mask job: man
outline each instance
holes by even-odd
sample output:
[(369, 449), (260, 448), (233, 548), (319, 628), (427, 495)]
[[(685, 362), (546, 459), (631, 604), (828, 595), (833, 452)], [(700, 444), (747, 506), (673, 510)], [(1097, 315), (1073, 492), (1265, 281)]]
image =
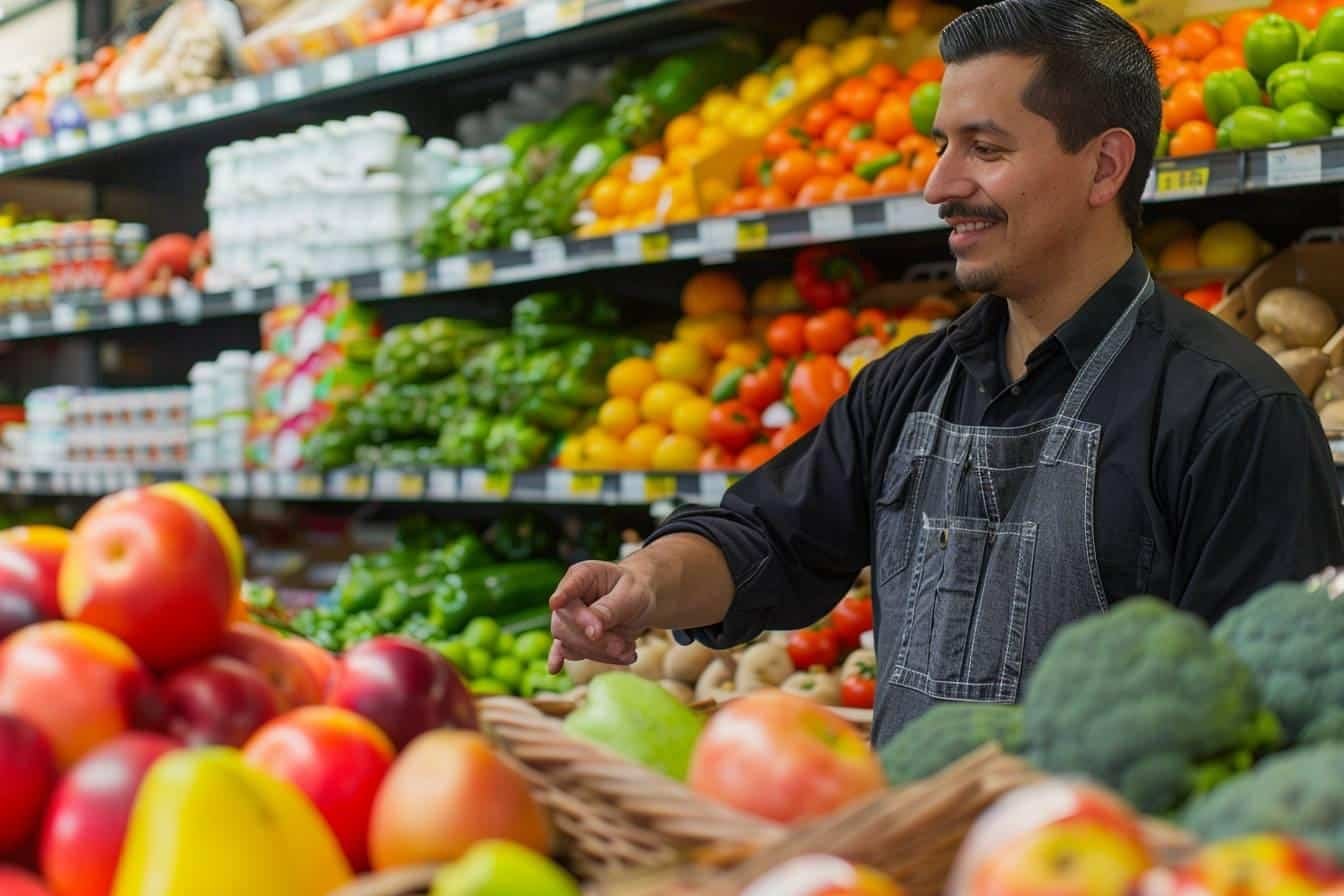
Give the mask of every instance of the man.
[(1047, 641), (1059, 627), (1135, 593), (1151, 592), (1211, 621), (1260, 587), (1344, 561), (1340, 500), (1330, 451), (1310, 403), (1272, 359), (1216, 318), (1155, 286), (1132, 240), (1158, 135), (1161, 99), (1152, 57), (1132, 28), (1095, 0), (1006, 0), (965, 13), (940, 38), (947, 69), (935, 127), (942, 154), (924, 192), (953, 230), (948, 240), (962, 287), (988, 293), (949, 328), (913, 342), (865, 368), (818, 429), (730, 490), (720, 508), (686, 510), (667, 521), (641, 550), (619, 564), (585, 563), (572, 568), (553, 598), (554, 668), (567, 658), (629, 663), (637, 634), (648, 626), (669, 628), (718, 648), (740, 643), (765, 630), (804, 627), (827, 613), (863, 566), (872, 563), (878, 678), (874, 738), (879, 744), (937, 701), (1015, 701)]

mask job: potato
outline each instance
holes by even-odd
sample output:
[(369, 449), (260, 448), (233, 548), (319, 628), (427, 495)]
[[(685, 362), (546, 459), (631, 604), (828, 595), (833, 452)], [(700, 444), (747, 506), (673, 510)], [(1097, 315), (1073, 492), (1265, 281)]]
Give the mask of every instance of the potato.
[(1321, 348), (1338, 328), (1339, 322), (1333, 309), (1324, 299), (1306, 290), (1290, 287), (1281, 287), (1269, 291), (1260, 300), (1256, 308), (1256, 319), (1262, 331), (1280, 337), (1289, 348), (1308, 347)]
[(1275, 360), (1283, 367), (1298, 386), (1307, 395), (1311, 396), (1324, 377), (1329, 366), (1329, 358), (1317, 348), (1304, 347), (1292, 349), (1275, 355)]
[(1323, 381), (1318, 385), (1313, 395), (1313, 401), (1315, 408), (1319, 411), (1328, 405), (1336, 401), (1344, 400), (1344, 367), (1337, 367), (1327, 371)]
[(1319, 410), (1322, 424), (1325, 429), (1333, 431), (1344, 430), (1344, 400), (1337, 400), (1326, 405)]
[(1287, 350), (1290, 347), (1278, 336), (1266, 333), (1256, 340), (1256, 343), (1263, 351), (1272, 356)]

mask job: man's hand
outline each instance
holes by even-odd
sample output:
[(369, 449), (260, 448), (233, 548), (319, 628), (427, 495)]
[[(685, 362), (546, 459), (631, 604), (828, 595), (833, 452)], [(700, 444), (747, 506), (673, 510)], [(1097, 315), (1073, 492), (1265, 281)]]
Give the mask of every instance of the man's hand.
[(635, 640), (647, 627), (655, 603), (653, 590), (645, 580), (622, 565), (599, 561), (585, 561), (571, 567), (548, 602), (552, 611), (551, 630), (554, 639), (548, 665), (553, 674), (561, 671), (565, 660), (592, 660), (606, 664), (627, 665), (635, 660)]

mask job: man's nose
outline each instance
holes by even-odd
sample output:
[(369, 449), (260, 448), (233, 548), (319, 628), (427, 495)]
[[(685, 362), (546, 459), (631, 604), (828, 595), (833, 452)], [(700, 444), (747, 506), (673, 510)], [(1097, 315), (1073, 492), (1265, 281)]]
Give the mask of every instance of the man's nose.
[(951, 153), (944, 153), (938, 160), (925, 184), (923, 195), (926, 202), (937, 205), (947, 201), (968, 199), (975, 191), (974, 183), (959, 170)]

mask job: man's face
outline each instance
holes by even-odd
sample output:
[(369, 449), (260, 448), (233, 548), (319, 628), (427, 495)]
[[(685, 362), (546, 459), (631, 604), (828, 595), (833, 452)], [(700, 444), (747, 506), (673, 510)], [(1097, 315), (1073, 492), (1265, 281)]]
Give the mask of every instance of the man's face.
[(934, 132), (944, 150), (924, 190), (925, 200), (936, 205), (953, 230), (948, 242), (956, 261), (956, 277), (964, 290), (994, 292), (1010, 297), (1026, 295), (1048, 276), (1053, 255), (1078, 236), (1089, 210), (1088, 198), (1096, 166), (1091, 146), (1072, 156), (1062, 149), (1053, 123), (1025, 108), (1021, 99), (1036, 70), (1037, 60), (1009, 54), (993, 54), (947, 67)]

